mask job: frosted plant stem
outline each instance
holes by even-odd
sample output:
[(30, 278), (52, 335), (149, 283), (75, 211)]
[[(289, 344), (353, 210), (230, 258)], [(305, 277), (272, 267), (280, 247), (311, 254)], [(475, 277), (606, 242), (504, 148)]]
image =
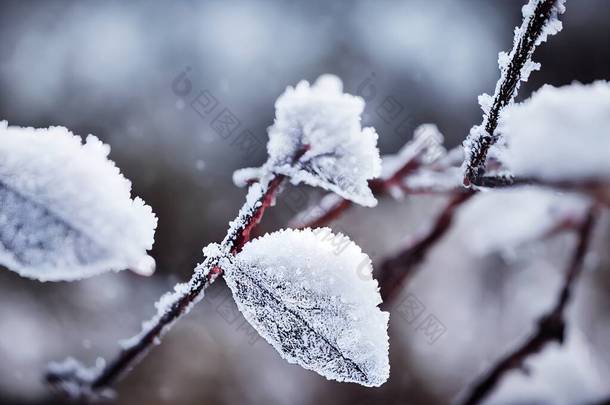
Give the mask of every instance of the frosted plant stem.
[(505, 176), (485, 176), (480, 179), (479, 186), (489, 188), (504, 188), (525, 185), (542, 187), (559, 191), (579, 193), (593, 198), (601, 204), (610, 205), (610, 193), (607, 181), (601, 178), (595, 179), (574, 180), (569, 178), (556, 180), (537, 177), (513, 177), (509, 178)]
[(597, 213), (597, 207), (592, 207), (586, 218), (578, 228), (578, 242), (569, 264), (565, 273), (563, 284), (559, 292), (554, 306), (539, 319), (536, 330), (530, 337), (500, 360), (479, 380), (475, 382), (461, 403), (465, 405), (471, 405), (481, 403), (493, 390), (505, 375), (511, 370), (522, 367), (528, 357), (539, 352), (549, 343), (554, 341), (562, 344), (564, 340), (566, 327), (565, 310), (570, 300), (575, 283), (582, 272), (584, 259), (588, 249)]
[[(196, 269), (188, 284), (188, 288), (184, 293), (176, 295), (172, 302), (167, 305), (167, 310), (144, 324), (142, 332), (130, 340), (114, 359), (92, 376), (75, 369), (65, 373), (49, 371), (46, 376), (46, 381), (68, 395), (80, 397), (94, 396), (106, 390), (115, 383), (127, 372), (136, 365), (183, 314), (203, 297), (204, 290), (212, 284), (223, 272), (218, 266), (218, 258), (208, 257)], [(248, 200), (241, 209), (238, 216), (231, 226), (219, 248), (225, 251), (235, 255), (249, 239), (251, 231), (258, 223), (262, 217), (266, 208), (271, 205), (280, 187), (285, 180), (285, 176), (268, 174), (261, 179), (261, 183), (251, 186), (256, 188), (250, 190)]]
[(484, 175), (484, 167), (489, 149), (497, 140), (495, 133), (501, 110), (512, 102), (516, 96), (526, 63), (531, 62), (531, 57), (547, 24), (552, 17), (553, 8), (559, 4), (561, 0), (530, 0), (530, 2), (537, 2), (535, 9), (527, 22), (525, 18), (521, 30), (516, 31), (510, 62), (498, 81), (489, 112), (485, 114), (480, 129), (484, 131), (477, 131), (476, 136), (469, 140), (470, 144), (465, 165), (465, 184), (477, 183), (479, 178)]

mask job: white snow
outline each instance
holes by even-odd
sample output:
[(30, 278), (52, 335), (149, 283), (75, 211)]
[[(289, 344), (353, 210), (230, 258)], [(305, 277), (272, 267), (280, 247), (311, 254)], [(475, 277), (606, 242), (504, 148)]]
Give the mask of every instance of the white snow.
[(467, 245), (474, 253), (485, 254), (495, 251), (507, 253), (527, 243), (542, 237), (563, 221), (568, 220), (578, 221), (583, 218), (590, 204), (588, 199), (576, 194), (563, 194), (552, 190), (529, 186), (521, 186), (489, 191), (482, 191), (464, 206), (460, 211), (456, 227), (463, 229), (469, 241)]
[(259, 181), (263, 174), (265, 166), (261, 167), (254, 167), (244, 168), (237, 170), (233, 173), (233, 183), (238, 187), (244, 187), (254, 181)]
[(0, 263), (22, 275), (40, 280), (74, 280), (111, 270), (117, 271), (130, 268), (139, 273), (150, 274), (154, 268), (154, 261), (145, 253), (152, 247), (157, 220), (150, 207), (139, 198), (131, 199), (131, 184), (108, 157), (110, 148), (91, 134), (83, 145), (79, 136), (74, 135), (64, 127), (54, 127), (39, 129), (10, 126), (4, 120), (0, 125)]
[(586, 85), (576, 83), (558, 88), (546, 85), (532, 95), (530, 99), (507, 108), (500, 124), (499, 130), (506, 139), (506, 145), (500, 155), (501, 160), (515, 176), (536, 177), (551, 180), (608, 180), (610, 176), (610, 82), (599, 81)]
[[(269, 130), (269, 142), (267, 147), (273, 172), (289, 175), (293, 184), (304, 183), (314, 186), (320, 186), (364, 206), (373, 206), (377, 203), (368, 185), (368, 180), (379, 176), (381, 169), (381, 162), (377, 145), (378, 136), (373, 128), (361, 128), (361, 117), (364, 107), (364, 102), (362, 98), (343, 93), (341, 80), (334, 75), (322, 75), (312, 86), (306, 81), (302, 81), (294, 88), (289, 86), (276, 102), (276, 116), (274, 124)], [(293, 157), (306, 146), (307, 150), (296, 164), (292, 162)]]
[(234, 259), (221, 258), (221, 265), (225, 272), (225, 279), (232, 291), (239, 309), (254, 327), (287, 361), (298, 364), (333, 380), (354, 382), (367, 386), (379, 386), (389, 377), (388, 340), (387, 329), (389, 314), (377, 308), (381, 301), (377, 283), (373, 278), (370, 259), (359, 247), (342, 234), (335, 235), (327, 228), (312, 230), (284, 230), (263, 236), (248, 243)]
[[(562, 22), (559, 20), (559, 16), (565, 12), (565, 0), (557, 0), (551, 9), (551, 15), (547, 22), (544, 26), (540, 35), (536, 40), (535, 46), (538, 46), (547, 40), (549, 35), (554, 35), (561, 31), (562, 27)], [(530, 0), (527, 4), (522, 7), (522, 12), (524, 23), (520, 28), (523, 31), (533, 16), (537, 5), (545, 0)], [(521, 31), (520, 36), (524, 35)], [(519, 28), (515, 29), (519, 31)]]

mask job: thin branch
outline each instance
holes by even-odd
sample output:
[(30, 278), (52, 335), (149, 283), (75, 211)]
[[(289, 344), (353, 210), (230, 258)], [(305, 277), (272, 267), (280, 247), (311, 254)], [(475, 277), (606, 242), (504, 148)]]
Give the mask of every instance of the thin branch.
[(584, 259), (589, 247), (592, 232), (597, 214), (597, 208), (593, 207), (589, 212), (587, 216), (578, 229), (578, 242), (568, 267), (565, 273), (563, 284), (558, 294), (555, 305), (539, 319), (536, 331), (524, 342), (500, 360), (478, 381), (474, 383), (462, 403), (466, 405), (478, 404), (485, 399), (508, 372), (514, 369), (521, 368), (528, 357), (540, 352), (546, 345), (554, 341), (560, 344), (564, 343), (566, 325), (565, 316), (565, 310), (570, 300), (575, 283), (582, 271)]
[(416, 239), (405, 249), (393, 257), (385, 260), (380, 267), (376, 277), (380, 285), (384, 306), (387, 306), (391, 299), (396, 296), (404, 282), (423, 261), (428, 253), (447, 233), (451, 228), (455, 214), (460, 206), (470, 199), (475, 193), (475, 191), (464, 189), (461, 192), (454, 194), (450, 201), (438, 215), (433, 224), (429, 229)]
[(539, 43), (545, 27), (552, 17), (554, 9), (559, 7), (560, 0), (529, 0), (536, 3), (535, 11), (528, 18), (524, 18), (521, 28), (515, 32), (514, 44), (511, 54), (511, 59), (506, 69), (502, 74), (498, 82), (489, 112), (484, 115), (483, 121), (480, 127), (475, 127), (469, 136), (471, 144), (469, 147), (470, 153), (466, 161), (465, 184), (478, 184), (478, 179), (484, 175), (487, 155), (489, 149), (497, 140), (496, 132), (501, 111), (513, 101), (517, 94), (525, 65), (530, 61), (536, 47)]
[[(188, 284), (187, 292), (173, 295), (173, 300), (168, 306), (166, 311), (144, 324), (142, 332), (130, 340), (130, 344), (124, 346), (114, 360), (100, 370), (90, 370), (85, 372), (77, 367), (63, 369), (59, 367), (55, 370), (50, 370), (45, 377), (48, 383), (68, 396), (87, 397), (93, 397), (107, 391), (109, 387), (115, 383), (141, 359), (145, 356), (148, 352), (171, 327), (176, 320), (188, 311), (188, 309), (202, 298), (204, 290), (208, 287), (223, 273), (218, 264), (218, 258), (208, 257), (196, 270)], [(251, 232), (261, 219), (265, 211), (272, 203), (281, 186), (285, 179), (283, 175), (274, 175), (261, 181), (259, 192), (255, 202), (250, 201), (244, 204), (237, 218), (233, 223), (237, 225), (231, 227), (221, 245), (221, 249), (232, 254), (238, 253), (249, 239)]]
[(590, 196), (602, 204), (606, 205), (610, 205), (610, 185), (606, 179), (580, 179), (550, 180), (534, 177), (516, 177), (499, 175), (481, 177), (477, 186), (488, 188), (503, 188), (521, 185), (531, 185), (563, 191), (580, 193)]

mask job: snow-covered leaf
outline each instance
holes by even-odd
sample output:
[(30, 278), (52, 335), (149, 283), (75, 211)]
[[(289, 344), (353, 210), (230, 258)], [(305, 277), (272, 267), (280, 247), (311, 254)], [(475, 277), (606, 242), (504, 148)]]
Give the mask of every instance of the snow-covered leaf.
[(0, 123), (0, 263), (21, 275), (42, 280), (70, 280), (84, 278), (104, 271), (129, 269), (148, 275), (154, 270), (154, 260), (145, 253), (153, 244), (156, 218), (151, 209), (139, 198), (131, 199), (131, 184), (108, 157), (109, 147), (93, 136), (89, 136), (83, 145), (80, 138), (61, 126), (39, 129), (10, 126), (5, 121)]
[(377, 308), (381, 301), (377, 283), (372, 277), (370, 259), (348, 238), (340, 234), (334, 235), (328, 227), (314, 230), (285, 230), (266, 235), (247, 244), (235, 258), (226, 258), (221, 261), (227, 283), (231, 289), (239, 309), (259, 333), (289, 362), (299, 364), (330, 379), (353, 382), (368, 386), (379, 386), (388, 379), (389, 371), (387, 326), (389, 314)]
[(610, 180), (610, 82), (600, 81), (588, 85), (576, 83), (558, 88), (547, 85), (538, 90), (531, 98), (521, 103), (510, 106), (506, 111), (499, 128), (506, 140), (506, 145), (500, 156), (504, 163), (515, 176), (536, 177), (551, 180)]
[(482, 192), (477, 195), (463, 207), (460, 213), (457, 227), (463, 229), (467, 235), (468, 245), (475, 253), (486, 254), (495, 251), (510, 253), (515, 249), (533, 240), (541, 238), (562, 224), (571, 222), (577, 223), (583, 219), (590, 204), (588, 199), (577, 194), (566, 194), (547, 189), (529, 186), (519, 186), (505, 189)]
[[(289, 176), (294, 184), (303, 183), (324, 188), (364, 206), (373, 206), (377, 203), (368, 185), (367, 181), (380, 175), (381, 163), (377, 146), (377, 135), (374, 128), (361, 128), (361, 117), (364, 107), (363, 99), (342, 92), (342, 81), (333, 75), (323, 75), (311, 87), (307, 81), (300, 82), (295, 88), (289, 87), (276, 101), (276, 116), (274, 124), (269, 131), (268, 153), (273, 171)], [(291, 161), (300, 151), (305, 151), (296, 163)]]

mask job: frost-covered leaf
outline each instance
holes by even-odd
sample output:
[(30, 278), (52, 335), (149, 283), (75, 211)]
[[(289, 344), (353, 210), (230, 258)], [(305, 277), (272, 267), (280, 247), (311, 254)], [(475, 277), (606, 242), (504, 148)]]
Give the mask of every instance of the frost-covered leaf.
[(388, 379), (389, 371), (387, 326), (389, 314), (377, 308), (381, 301), (377, 283), (372, 277), (370, 260), (357, 245), (341, 234), (335, 235), (327, 227), (314, 230), (285, 230), (266, 235), (247, 244), (235, 258), (221, 261), (227, 283), (231, 289), (238, 306), (246, 318), (269, 343), (289, 362), (299, 364), (330, 379), (353, 382), (368, 386), (379, 386)]
[(502, 120), (499, 129), (506, 139), (506, 145), (500, 156), (507, 168), (516, 176), (541, 178), (551, 180), (600, 180), (608, 181), (610, 177), (610, 83), (603, 81), (587, 85), (576, 83), (558, 88), (546, 85), (524, 102), (510, 106)]
[(131, 184), (108, 157), (109, 147), (93, 136), (89, 136), (83, 145), (80, 138), (61, 126), (39, 129), (10, 126), (5, 121), (0, 123), (0, 263), (21, 275), (42, 280), (70, 280), (84, 278), (104, 271), (129, 269), (150, 275), (154, 269), (154, 260), (145, 253), (153, 244), (156, 218), (151, 209), (139, 198), (131, 199)]
[(521, 186), (479, 193), (461, 209), (457, 228), (463, 228), (468, 236), (468, 245), (475, 253), (486, 254), (495, 251), (501, 251), (507, 253), (531, 241), (542, 237), (563, 223), (582, 221), (590, 204), (588, 198), (575, 194), (558, 193), (552, 190), (529, 186)]
[[(377, 146), (377, 135), (374, 128), (361, 128), (361, 117), (364, 107), (363, 99), (342, 92), (342, 83), (339, 78), (329, 75), (323, 75), (311, 87), (307, 81), (300, 82), (295, 88), (289, 87), (276, 101), (276, 116), (274, 124), (269, 131), (269, 142), (267, 147), (273, 170), (277, 173), (288, 175), (294, 184), (303, 183), (324, 188), (362, 205), (373, 207), (376, 203), (367, 181), (380, 175), (381, 163)], [(307, 150), (294, 164), (291, 158), (303, 150)]]

